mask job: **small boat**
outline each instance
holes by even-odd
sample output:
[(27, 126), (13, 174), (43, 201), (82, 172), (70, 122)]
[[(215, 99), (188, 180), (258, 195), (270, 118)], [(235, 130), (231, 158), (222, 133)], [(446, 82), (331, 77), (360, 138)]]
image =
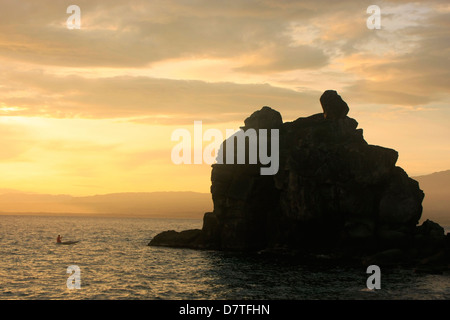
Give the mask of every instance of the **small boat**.
[(64, 241), (62, 242), (57, 242), (57, 244), (64, 245), (70, 245), (78, 243), (80, 241)]

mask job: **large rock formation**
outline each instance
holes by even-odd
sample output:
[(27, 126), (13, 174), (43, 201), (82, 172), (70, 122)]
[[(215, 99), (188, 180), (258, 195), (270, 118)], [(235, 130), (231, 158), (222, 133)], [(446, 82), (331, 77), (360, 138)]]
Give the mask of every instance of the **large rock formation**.
[[(250, 129), (279, 129), (279, 171), (274, 175), (260, 175), (261, 164), (213, 164), (211, 176), (211, 192), (214, 205), (213, 212), (206, 213), (202, 230), (191, 230), (179, 233), (173, 231), (165, 232), (155, 237), (148, 245), (159, 245), (237, 251), (294, 252), (304, 254), (326, 253), (337, 256), (365, 257), (365, 261), (372, 261), (386, 250), (391, 253), (399, 249), (402, 255), (416, 261), (446, 248), (445, 234), (438, 225), (427, 221), (423, 226), (417, 227), (422, 211), (422, 202), (424, 195), (417, 182), (409, 177), (402, 168), (395, 166), (399, 154), (394, 150), (369, 144), (364, 140), (362, 129), (358, 129), (357, 121), (347, 116), (348, 106), (335, 91), (328, 90), (320, 97), (323, 113), (283, 123), (280, 113), (266, 106), (245, 120), (244, 132)], [(227, 153), (224, 141), (221, 152)]]

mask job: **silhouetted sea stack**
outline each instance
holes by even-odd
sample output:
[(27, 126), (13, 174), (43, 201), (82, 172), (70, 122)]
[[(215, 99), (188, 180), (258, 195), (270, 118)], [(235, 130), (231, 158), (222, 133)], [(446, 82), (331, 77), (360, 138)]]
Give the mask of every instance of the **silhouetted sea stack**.
[[(403, 169), (396, 166), (398, 154), (395, 150), (369, 144), (364, 140), (362, 129), (357, 129), (357, 121), (347, 116), (349, 108), (336, 91), (328, 90), (319, 98), (324, 112), (283, 124), (280, 113), (266, 106), (246, 119), (242, 130), (255, 129), (279, 129), (279, 171), (274, 175), (260, 175), (261, 164), (212, 164), (211, 191), (214, 207), (213, 212), (205, 213), (202, 230), (166, 231), (154, 237), (148, 245), (221, 250), (284, 254), (303, 258), (319, 256), (366, 263), (421, 264), (425, 266), (449, 266), (449, 235), (445, 236), (443, 228), (428, 220), (421, 226), (417, 226), (422, 213), (422, 202), (424, 195), (417, 182), (409, 177)], [(224, 141), (222, 148), (225, 155)]]

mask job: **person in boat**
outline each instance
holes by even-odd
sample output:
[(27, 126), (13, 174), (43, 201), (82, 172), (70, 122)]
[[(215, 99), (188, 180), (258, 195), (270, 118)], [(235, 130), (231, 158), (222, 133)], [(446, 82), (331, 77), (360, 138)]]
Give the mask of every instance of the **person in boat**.
[(62, 238), (59, 234), (56, 241), (57, 243), (61, 243), (62, 242)]

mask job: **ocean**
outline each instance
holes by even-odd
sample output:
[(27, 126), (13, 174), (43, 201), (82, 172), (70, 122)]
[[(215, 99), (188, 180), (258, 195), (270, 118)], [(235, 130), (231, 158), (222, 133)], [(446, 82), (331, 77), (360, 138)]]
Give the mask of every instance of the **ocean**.
[[(0, 300), (9, 300), (204, 300), (320, 300), (341, 299), (345, 300), (450, 299), (450, 275), (416, 274), (414, 270), (394, 268), (387, 270), (381, 268), (381, 290), (368, 290), (365, 284), (369, 275), (364, 268), (346, 268), (338, 266), (306, 266), (301, 264), (264, 256), (210, 251), (156, 247), (146, 246), (152, 237), (164, 230), (183, 230), (202, 227), (202, 220), (57, 216), (0, 216)], [(57, 234), (63, 235), (63, 241), (80, 240), (76, 245), (56, 245)], [(70, 270), (78, 270), (77, 274)]]

